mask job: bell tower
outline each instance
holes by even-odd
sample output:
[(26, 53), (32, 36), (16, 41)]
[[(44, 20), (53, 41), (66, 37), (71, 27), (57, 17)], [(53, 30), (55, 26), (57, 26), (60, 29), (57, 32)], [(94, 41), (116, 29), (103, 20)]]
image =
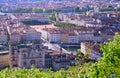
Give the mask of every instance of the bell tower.
[(9, 60), (9, 64), (11, 68), (13, 67), (17, 67), (18, 62), (17, 64), (18, 60), (18, 47), (16, 43), (11, 43), (13, 42), (9, 43), (9, 58), (10, 56)]
[(19, 52), (17, 43), (11, 41), (11, 31), (9, 25), (7, 28), (8, 34), (8, 38), (9, 44), (8, 42), (9, 48), (9, 64), (11, 68), (14, 67), (16, 67), (18, 63), (17, 64), (18, 60), (18, 50)]

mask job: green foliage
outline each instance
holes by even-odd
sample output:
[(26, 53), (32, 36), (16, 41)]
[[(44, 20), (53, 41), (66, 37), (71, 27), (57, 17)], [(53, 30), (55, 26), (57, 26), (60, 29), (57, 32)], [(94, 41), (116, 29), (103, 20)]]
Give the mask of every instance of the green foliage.
[(81, 12), (81, 11), (80, 7), (76, 7), (75, 10), (77, 12)]
[(115, 9), (118, 11), (120, 11), (120, 8)]
[(46, 9), (45, 12), (51, 13), (51, 12), (55, 10), (53, 9)]
[(12, 12), (19, 13), (28, 13), (32, 12), (32, 8), (25, 9), (21, 8), (18, 8)]
[(106, 44), (107, 45), (103, 45), (102, 44), (101, 49), (103, 52), (103, 58), (94, 64), (92, 68), (91, 67), (90, 76), (96, 77), (103, 78), (105, 78), (103, 77), (108, 78), (106, 77), (113, 75), (110, 73), (113, 73), (117, 76), (114, 78), (119, 78), (120, 76), (120, 69), (119, 71), (120, 67), (120, 36), (117, 34), (114, 38), (114, 40), (113, 41)]
[(43, 12), (43, 10), (39, 8), (33, 8), (33, 12), (38, 13)]
[[(79, 66), (79, 65), (72, 67), (71, 67), (67, 70), (62, 70), (64, 69), (55, 72), (50, 70), (45, 70), (39, 69), (32, 67), (32, 69), (24, 69), (26, 68), (20, 69), (10, 69), (6, 68), (6, 69), (0, 71), (0, 78), (120, 78), (120, 37), (118, 34), (113, 38), (115, 39), (111, 42), (109, 42), (105, 45), (103, 45), (102, 44), (101, 49), (103, 52), (103, 56), (98, 62), (94, 63), (91, 62), (87, 63), (84, 64)], [(78, 57), (81, 58), (83, 56), (79, 51)]]
[(50, 20), (55, 21), (56, 21), (56, 19), (55, 14), (51, 14), (53, 15), (49, 16)]
[(83, 53), (82, 53), (80, 49), (78, 49), (76, 57), (76, 60), (78, 65), (82, 65), (84, 63), (84, 59), (85, 57)]
[(75, 27), (76, 25), (75, 24), (65, 23), (61, 22), (57, 22), (55, 25), (55, 26), (64, 27)]
[(9, 12), (14, 13), (34, 13), (32, 12), (36, 13), (40, 13), (44, 11), (40, 8), (24, 8), (26, 9), (22, 8), (18, 8)]
[(0, 13), (2, 11), (1, 7), (0, 9)]
[(48, 22), (41, 22), (37, 20), (22, 20), (21, 22), (25, 24), (26, 25), (39, 25), (48, 24)]
[(106, 11), (115, 11), (115, 9), (113, 8), (103, 8), (99, 10), (103, 12)]
[(120, 8), (115, 8), (117, 9), (113, 8), (104, 8), (100, 9), (101, 12), (110, 11), (120, 11)]

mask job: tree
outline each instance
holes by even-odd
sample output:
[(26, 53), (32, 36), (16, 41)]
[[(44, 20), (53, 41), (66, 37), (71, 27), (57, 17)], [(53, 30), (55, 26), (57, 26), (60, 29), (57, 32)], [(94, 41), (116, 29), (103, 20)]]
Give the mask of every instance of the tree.
[(115, 9), (118, 11), (120, 11), (120, 8)]
[(80, 7), (76, 7), (75, 11), (78, 12), (80, 11)]
[(49, 17), (52, 21), (56, 21), (56, 19), (55, 14), (53, 14)]
[(84, 62), (84, 55), (79, 48), (77, 52), (76, 60), (79, 65), (80, 62), (81, 66)]
[(62, 27), (76, 27), (76, 25), (74, 24), (61, 22), (56, 22), (55, 26)]
[(103, 8), (99, 10), (102, 12), (109, 11), (115, 11), (115, 9), (113, 8)]
[(119, 78), (120, 74), (120, 69), (119, 71), (120, 67), (120, 35), (116, 34), (116, 36), (115, 36), (113, 41), (112, 42), (108, 42), (106, 45), (102, 45), (101, 48), (101, 49), (103, 52), (103, 57), (99, 61), (95, 63), (91, 69), (90, 74), (89, 72), (90, 76), (98, 78), (106, 78), (113, 74), (117, 76), (114, 78)]
[(2, 11), (1, 7), (0, 9), (0, 13)]
[(43, 12), (43, 9), (37, 8), (33, 8), (33, 10), (36, 14), (37, 13)]

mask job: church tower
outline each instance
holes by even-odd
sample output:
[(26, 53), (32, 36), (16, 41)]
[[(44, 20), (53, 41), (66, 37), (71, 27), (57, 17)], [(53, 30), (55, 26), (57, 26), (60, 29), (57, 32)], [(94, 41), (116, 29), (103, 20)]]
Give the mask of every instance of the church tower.
[(18, 60), (18, 47), (16, 43), (9, 43), (9, 55), (10, 59), (9, 60), (9, 64), (11, 68), (13, 67), (17, 67), (18, 62), (17, 64)]
[(17, 43), (12, 42), (11, 39), (11, 32), (10, 27), (7, 27), (8, 34), (8, 38), (9, 44), (8, 42), (9, 46), (9, 64), (11, 68), (14, 67), (18, 66), (17, 65), (18, 57), (18, 47)]

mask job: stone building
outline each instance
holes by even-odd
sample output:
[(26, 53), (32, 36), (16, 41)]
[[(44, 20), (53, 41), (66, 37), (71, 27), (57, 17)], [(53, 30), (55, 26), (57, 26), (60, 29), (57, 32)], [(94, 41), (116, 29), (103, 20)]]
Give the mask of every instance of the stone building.
[(30, 44), (25, 44), (15, 45), (11, 45), (10, 48), (10, 53), (9, 51), (10, 57), (10, 65), (11, 67), (15, 67), (16, 65), (16, 67), (25, 68), (31, 68), (32, 64), (33, 65), (37, 68), (42, 68), (46, 65), (44, 64), (45, 58), (45, 54), (48, 50), (47, 51), (47, 47), (42, 46), (40, 42), (41, 41), (36, 41), (38, 42), (34, 42)]
[(19, 56), (18, 60), (19, 58), (18, 67), (23, 68), (23, 67), (27, 68), (31, 68), (32, 64), (33, 65), (37, 68), (43, 68), (45, 65), (44, 61), (45, 63), (45, 53), (47, 52), (47, 48), (45, 47), (43, 47), (39, 44), (35, 44), (31, 46), (26, 47), (28, 48), (24, 47), (19, 49), (19, 54), (18, 58)]
[(54, 50), (51, 52), (46, 54), (45, 57), (45, 65), (47, 68), (51, 68), (50, 67), (54, 70), (57, 71), (55, 70), (60, 70), (62, 68), (67, 69), (71, 66), (74, 66), (76, 64), (75, 60), (75, 56), (73, 54), (69, 54), (58, 51)]

